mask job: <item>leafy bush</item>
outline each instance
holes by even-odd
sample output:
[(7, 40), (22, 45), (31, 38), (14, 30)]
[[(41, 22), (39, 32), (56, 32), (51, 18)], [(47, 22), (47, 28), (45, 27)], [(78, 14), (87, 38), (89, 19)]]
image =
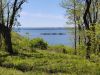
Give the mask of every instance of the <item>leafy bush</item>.
[(44, 49), (42, 50), (47, 49), (48, 45), (47, 42), (46, 42), (41, 38), (35, 38), (30, 41), (30, 46), (33, 48)]
[(30, 43), (30, 39), (26, 38), (28, 37), (23, 37), (17, 33), (16, 32), (12, 32), (12, 44), (14, 53), (16, 53), (17, 54), (22, 52), (25, 51), (29, 52), (30, 51), (36, 51), (32, 49), (31, 50)]
[(90, 61), (97, 63), (100, 63), (100, 57), (98, 55), (92, 54), (91, 53), (91, 57)]
[(24, 72), (29, 71), (32, 69), (32, 65), (31, 67), (28, 63), (21, 63), (19, 64), (15, 67), (19, 70), (20, 70)]
[(6, 61), (2, 63), (1, 66), (4, 67), (9, 68), (13, 68), (14, 66), (14, 64)]

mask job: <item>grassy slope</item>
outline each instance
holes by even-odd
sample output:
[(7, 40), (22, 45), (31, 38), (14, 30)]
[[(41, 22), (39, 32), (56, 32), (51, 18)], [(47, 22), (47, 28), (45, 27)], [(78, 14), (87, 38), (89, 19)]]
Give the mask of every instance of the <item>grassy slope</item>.
[[(67, 75), (65, 74), (72, 75), (100, 75), (100, 64), (98, 63), (91, 62), (81, 57), (72, 55), (64, 54), (53, 53), (51, 52), (38, 50), (37, 52), (27, 52), (19, 53), (21, 54), (14, 56), (12, 56), (6, 55), (5, 58), (3, 54), (2, 57), (0, 61), (1, 61), (1, 64), (0, 65), (3, 67), (0, 67), (0, 75), (2, 75), (2, 73), (6, 72), (6, 75), (49, 75), (53, 74), (58, 75)], [(7, 68), (4, 68), (5, 67)]]
[[(84, 57), (80, 56), (76, 55), (78, 56), (72, 55), (73, 54), (69, 52), (66, 54), (62, 53), (58, 51), (55, 51), (59, 49), (55, 48), (53, 49), (56, 49), (52, 51), (50, 50), (38, 50), (34, 51), (33, 49), (33, 51), (27, 50), (18, 50), (18, 55), (12, 56), (8, 55), (6, 52), (2, 51), (0, 51), (0, 75), (100, 75), (100, 58), (94, 55), (92, 57), (90, 61), (85, 59)], [(14, 37), (17, 37), (15, 38), (12, 39), (20, 42), (21, 39), (23, 38), (16, 34), (14, 34)], [(15, 44), (16, 45), (16, 49), (18, 49), (18, 43), (17, 45)], [(17, 40), (15, 39), (17, 38)], [(71, 51), (70, 49), (69, 51)], [(22, 43), (21, 44), (22, 46)], [(26, 47), (26, 44), (25, 45)]]

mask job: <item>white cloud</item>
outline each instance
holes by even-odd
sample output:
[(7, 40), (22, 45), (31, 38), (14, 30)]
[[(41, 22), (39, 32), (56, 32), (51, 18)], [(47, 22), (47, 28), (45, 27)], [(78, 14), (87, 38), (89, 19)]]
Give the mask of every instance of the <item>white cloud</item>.
[(67, 24), (66, 26), (66, 20), (63, 15), (56, 15), (58, 14), (54, 15), (56, 14), (41, 13), (37, 13), (25, 12), (21, 12), (21, 18), (19, 20), (23, 28), (24, 27), (73, 27), (73, 25)]

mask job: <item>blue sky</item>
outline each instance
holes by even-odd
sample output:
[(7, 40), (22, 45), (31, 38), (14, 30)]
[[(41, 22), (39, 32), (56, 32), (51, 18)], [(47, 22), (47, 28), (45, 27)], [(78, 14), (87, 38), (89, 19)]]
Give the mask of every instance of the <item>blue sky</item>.
[(19, 19), (20, 22), (22, 27), (63, 27), (67, 26), (66, 23), (66, 19), (64, 18), (65, 10), (66, 9), (63, 9), (60, 5), (61, 0), (28, 0), (28, 2), (23, 5), (23, 8), (21, 12), (21, 17)]

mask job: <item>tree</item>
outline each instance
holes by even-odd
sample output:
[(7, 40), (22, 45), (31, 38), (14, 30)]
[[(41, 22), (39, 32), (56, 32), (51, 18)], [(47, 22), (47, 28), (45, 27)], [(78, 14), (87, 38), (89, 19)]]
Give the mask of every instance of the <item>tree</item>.
[(12, 28), (17, 22), (17, 17), (19, 14), (18, 15), (20, 8), (21, 10), (22, 5), (24, 4), (26, 0), (6, 0), (5, 1), (5, 5), (3, 1), (5, 0), (3, 0), (0, 1), (0, 7), (1, 5), (0, 10), (0, 16), (1, 14), (0, 19), (1, 17), (0, 24), (0, 35), (1, 33), (5, 41), (6, 46), (6, 50), (10, 53), (8, 54), (13, 54), (14, 53), (12, 48), (11, 35)]
[[(89, 25), (89, 21), (88, 21), (90, 18), (90, 12), (91, 0), (86, 0), (86, 6), (87, 6), (83, 17), (86, 30), (89, 31), (90, 29)], [(87, 52), (86, 57), (88, 59), (90, 59), (90, 52), (91, 42), (90, 38), (91, 40), (91, 38), (88, 34), (86, 38), (87, 39), (86, 43), (87, 47), (86, 51), (87, 50), (86, 54)]]
[[(78, 27), (77, 29), (79, 45), (79, 47), (81, 43), (85, 45), (84, 46), (86, 49), (86, 58), (89, 59), (90, 59), (91, 52), (92, 53), (97, 54), (95, 53), (100, 52), (100, 41), (99, 43), (100, 39), (100, 35), (99, 31), (100, 32), (98, 28), (100, 27), (100, 17), (99, 19), (100, 13), (100, 9), (99, 11), (100, 7), (100, 0), (62, 0), (63, 7), (66, 9), (67, 16), (71, 18), (68, 18), (73, 21), (77, 26)], [(77, 41), (76, 40), (75, 38), (75, 45)], [(76, 27), (75, 30), (76, 32)]]
[[(89, 50), (93, 50), (93, 54), (94, 53), (96, 53), (97, 45), (98, 45), (96, 41), (97, 37), (96, 33), (98, 32), (95, 27), (96, 27), (97, 23), (98, 23), (98, 19), (99, 15), (98, 16), (99, 12), (99, 6), (97, 6), (97, 3), (100, 1), (98, 0), (87, 0), (85, 1), (86, 5), (86, 9), (83, 17), (84, 21), (84, 23), (87, 33), (86, 40), (87, 38), (86, 45), (87, 45), (87, 49), (85, 50), (87, 50), (86, 54), (87, 52), (86, 57), (88, 59), (90, 58), (90, 54), (92, 51)], [(100, 24), (100, 23), (99, 22), (99, 24)], [(99, 27), (99, 26), (98, 25), (98, 27)]]
[[(62, 7), (66, 9), (66, 12), (69, 19), (72, 21), (72, 23), (74, 25), (75, 31), (74, 32), (75, 32), (75, 37), (74, 37), (74, 47), (75, 47), (75, 51), (74, 51), (74, 54), (77, 54), (77, 41), (79, 41), (79, 45), (80, 45), (80, 40), (82, 39), (80, 38), (80, 33), (79, 36), (77, 35), (77, 31), (79, 31), (79, 32), (82, 31), (82, 11), (84, 10), (82, 9), (83, 7), (82, 6), (84, 5), (82, 3), (83, 1), (82, 0), (62, 0)], [(79, 37), (79, 38), (78, 38)]]

